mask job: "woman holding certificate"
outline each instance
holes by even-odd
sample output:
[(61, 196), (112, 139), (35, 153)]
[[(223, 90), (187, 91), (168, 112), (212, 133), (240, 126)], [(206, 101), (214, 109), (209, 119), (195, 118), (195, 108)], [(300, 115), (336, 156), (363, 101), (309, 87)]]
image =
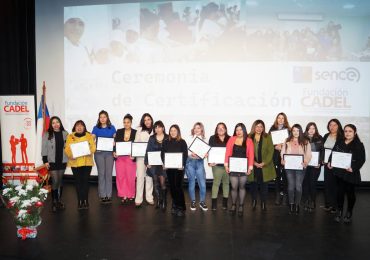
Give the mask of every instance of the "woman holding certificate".
[(236, 211), (236, 203), (239, 194), (239, 200), (238, 215), (242, 217), (244, 208), (243, 206), (246, 193), (245, 185), (247, 181), (247, 175), (250, 175), (253, 169), (254, 161), (254, 145), (252, 140), (248, 136), (246, 128), (243, 123), (238, 123), (235, 127), (233, 136), (228, 140), (226, 147), (225, 161), (224, 164), (226, 171), (229, 175), (232, 188), (231, 193), (232, 201), (232, 205), (230, 211), (231, 215), (235, 215)]
[[(222, 157), (222, 151), (225, 155), (226, 149), (226, 145), (230, 137), (227, 132), (227, 126), (221, 122), (217, 124), (214, 135), (211, 136), (209, 140), (209, 145), (212, 147), (208, 159), (209, 164), (212, 168), (213, 177), (212, 194), (212, 210), (217, 210), (217, 198), (219, 190), (220, 185), (222, 182), (222, 189), (223, 195), (222, 208), (227, 211), (227, 205), (229, 193), (229, 187), (230, 185), (229, 176), (226, 171), (223, 163), (224, 159), (224, 154)], [(218, 149), (221, 155), (220, 162), (216, 162), (216, 157), (213, 162), (211, 155), (215, 149)]]
[(78, 200), (78, 209), (88, 209), (89, 205), (88, 200), (88, 182), (92, 167), (94, 163), (93, 156), (92, 154), (96, 151), (96, 147), (93, 136), (88, 132), (87, 132), (85, 123), (81, 120), (79, 120), (73, 125), (72, 133), (68, 135), (66, 142), (65, 148), (65, 152), (69, 158), (68, 162), (68, 166), (71, 167), (74, 176), (76, 180), (76, 188)]
[[(137, 208), (141, 207), (143, 201), (144, 189), (144, 183), (145, 185), (145, 190), (146, 200), (149, 205), (154, 205), (153, 194), (153, 179), (146, 174), (146, 167), (144, 161), (144, 157), (136, 157), (137, 174), (136, 177), (136, 191), (135, 204)], [(142, 143), (147, 143), (150, 137), (153, 133), (153, 118), (148, 112), (142, 115), (140, 122), (140, 127), (138, 127), (135, 138), (135, 142)]]
[(337, 191), (336, 190), (336, 179), (331, 169), (327, 167), (328, 159), (333, 149), (337, 142), (342, 140), (344, 135), (342, 125), (338, 119), (332, 119), (328, 122), (327, 127), (328, 133), (324, 135), (323, 139), (324, 147), (324, 165), (325, 163), (324, 172), (324, 192), (325, 204), (323, 209), (331, 213), (336, 213), (337, 204), (336, 195)]
[[(203, 211), (207, 211), (208, 208), (205, 202), (206, 192), (206, 175), (204, 165), (204, 158), (199, 157), (194, 151), (189, 151), (188, 158), (186, 164), (186, 170), (185, 172), (187, 176), (188, 180), (188, 187), (189, 195), (191, 200), (191, 204), (190, 208), (192, 211), (196, 210), (195, 184), (195, 180), (197, 180), (200, 196), (200, 201), (199, 206)], [(191, 137), (188, 142), (189, 149), (196, 138), (202, 139), (200, 140), (205, 141), (205, 136), (203, 123), (197, 121), (194, 125), (191, 131)]]
[(92, 134), (96, 140), (97, 150), (94, 156), (97, 167), (98, 175), (98, 193), (101, 203), (112, 203), (112, 175), (114, 162), (113, 151), (114, 137), (116, 133), (116, 129), (111, 123), (108, 113), (105, 110), (100, 111), (96, 126), (95, 125), (92, 131)]
[(320, 175), (321, 169), (322, 158), (323, 150), (323, 141), (322, 137), (319, 133), (315, 122), (311, 122), (307, 124), (304, 135), (309, 141), (311, 146), (312, 158), (307, 167), (303, 183), (303, 192), (302, 197), (304, 204), (304, 209), (309, 211), (313, 211), (316, 206), (316, 187), (317, 181)]
[(299, 124), (294, 124), (291, 129), (291, 132), (286, 142), (282, 147), (281, 154), (282, 159), (281, 163), (284, 167), (286, 172), (288, 184), (289, 212), (291, 214), (295, 212), (298, 216), (299, 212), (300, 203), (302, 195), (302, 184), (304, 179), (306, 168), (312, 157), (311, 150), (311, 146), (308, 140), (304, 135), (302, 128)]
[(166, 174), (163, 168), (163, 164), (161, 158), (161, 152), (164, 140), (168, 139), (168, 135), (165, 132), (165, 127), (162, 121), (156, 121), (154, 124), (154, 135), (150, 136), (147, 148), (145, 157), (144, 162), (147, 167), (147, 174), (153, 178), (154, 186), (154, 191), (157, 199), (156, 208), (160, 208), (163, 210), (165, 210), (167, 206), (167, 193), (165, 181), (166, 179)]
[(184, 194), (182, 186), (183, 181), (184, 177), (184, 166), (186, 163), (188, 155), (188, 148), (186, 142), (182, 139), (180, 129), (178, 125), (171, 125), (169, 132), (169, 138), (164, 140), (162, 148), (161, 156), (164, 163), (164, 168), (166, 171), (167, 176), (170, 187), (170, 191), (173, 202), (172, 203), (172, 208), (171, 213), (176, 216), (180, 217), (184, 216), (184, 211), (186, 210)]
[(114, 156), (116, 159), (115, 165), (116, 169), (116, 178), (117, 194), (121, 199), (121, 203), (133, 202), (135, 197), (136, 164), (133, 157), (132, 159), (131, 155), (131, 143), (135, 140), (136, 130), (131, 128), (133, 118), (130, 114), (126, 114), (123, 120), (124, 128), (118, 129), (114, 139), (115, 143), (114, 150)]
[(260, 189), (261, 208), (264, 212), (266, 209), (266, 202), (268, 191), (268, 182), (276, 178), (276, 173), (274, 167), (273, 160), (274, 148), (271, 136), (265, 132), (265, 123), (261, 120), (257, 120), (253, 123), (251, 131), (250, 137), (253, 141), (254, 145), (254, 166), (253, 171), (248, 177), (248, 181), (251, 183), (252, 205), (254, 211), (257, 205), (257, 201), (258, 185)]
[(349, 124), (344, 127), (344, 139), (337, 142), (329, 159), (328, 168), (332, 170), (337, 182), (337, 197), (338, 211), (334, 221), (340, 222), (342, 219), (345, 195), (347, 195), (347, 211), (343, 219), (344, 223), (351, 223), (352, 219), (352, 214), (356, 199), (355, 192), (355, 186), (361, 183), (361, 179), (360, 170), (366, 160), (365, 153), (365, 149), (357, 134), (357, 129), (353, 124)]
[(275, 204), (280, 205), (283, 201), (283, 204), (287, 204), (287, 198), (288, 194), (287, 189), (287, 180), (285, 171), (283, 167), (281, 167), (281, 158), (280, 154), (281, 152), (282, 146), (289, 134), (290, 126), (287, 117), (286, 113), (280, 112), (276, 117), (274, 123), (271, 127), (269, 132), (272, 136), (274, 134), (271, 132), (277, 133), (281, 133), (277, 136), (283, 137), (276, 140), (273, 139), (274, 149), (275, 147), (274, 153), (273, 160), (276, 172), (275, 186), (276, 188), (276, 197)]
[(67, 155), (64, 152), (64, 148), (68, 133), (64, 129), (63, 125), (59, 117), (53, 116), (50, 120), (49, 128), (42, 138), (42, 151), (41, 151), (43, 162), (46, 167), (49, 171), (52, 181), (52, 189), (51, 193), (52, 197), (52, 212), (55, 212), (59, 209), (64, 209), (65, 207), (64, 203), (61, 200), (63, 188), (62, 182), (68, 159)]

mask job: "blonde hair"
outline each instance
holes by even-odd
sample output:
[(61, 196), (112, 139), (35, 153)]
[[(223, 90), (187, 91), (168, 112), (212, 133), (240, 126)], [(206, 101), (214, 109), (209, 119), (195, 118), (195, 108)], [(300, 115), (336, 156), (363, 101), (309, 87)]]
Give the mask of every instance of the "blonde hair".
[(201, 136), (204, 140), (205, 139), (205, 135), (204, 126), (201, 122), (196, 122), (193, 127), (191, 131), (191, 135), (193, 136), (195, 135), (194, 132), (196, 126), (199, 126), (201, 129)]

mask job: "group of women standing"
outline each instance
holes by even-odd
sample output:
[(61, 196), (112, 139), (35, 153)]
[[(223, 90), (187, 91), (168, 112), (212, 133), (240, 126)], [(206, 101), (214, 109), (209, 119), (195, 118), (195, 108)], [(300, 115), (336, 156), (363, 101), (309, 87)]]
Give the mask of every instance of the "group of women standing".
[[(182, 185), (185, 173), (188, 180), (188, 190), (191, 201), (190, 208), (193, 212), (198, 207), (204, 211), (208, 210), (206, 202), (206, 177), (204, 164), (208, 154), (203, 158), (192, 152), (188, 148), (195, 138), (199, 138), (213, 147), (226, 147), (225, 160), (223, 164), (208, 163), (213, 172), (212, 199), (211, 210), (217, 210), (217, 199), (220, 186), (222, 186), (222, 209), (229, 210), (232, 215), (243, 215), (246, 192), (246, 183), (251, 182), (252, 210), (256, 209), (259, 194), (261, 210), (265, 211), (268, 192), (268, 182), (275, 180), (276, 194), (275, 203), (289, 206), (289, 214), (299, 214), (302, 199), (304, 210), (313, 211), (316, 207), (316, 184), (323, 164), (324, 166), (325, 201), (324, 209), (336, 214), (335, 221), (350, 223), (355, 202), (355, 186), (361, 182), (360, 169), (365, 161), (365, 149), (358, 136), (356, 127), (350, 123), (343, 128), (337, 119), (331, 119), (327, 124), (328, 133), (323, 137), (319, 134), (316, 124), (312, 122), (308, 123), (304, 131), (298, 123), (290, 127), (287, 117), (284, 113), (279, 113), (268, 134), (263, 120), (256, 120), (253, 124), (249, 135), (244, 123), (236, 124), (232, 137), (228, 135), (227, 127), (223, 122), (218, 123), (212, 136), (207, 141), (203, 124), (199, 122), (195, 123), (188, 138), (183, 138), (179, 126), (175, 124), (170, 127), (168, 134), (162, 121), (154, 121), (150, 114), (145, 113), (140, 120), (140, 125), (136, 130), (132, 128), (132, 116), (128, 114), (123, 118), (123, 128), (117, 130), (112, 124), (106, 111), (100, 111), (98, 120), (91, 133), (87, 131), (85, 123), (80, 119), (75, 123), (71, 134), (66, 133), (59, 117), (52, 117), (48, 131), (43, 138), (42, 154), (44, 163), (49, 170), (52, 181), (52, 212), (66, 208), (61, 200), (62, 194), (62, 178), (67, 165), (71, 168), (76, 181), (78, 209), (85, 209), (89, 208), (88, 195), (88, 181), (95, 158), (98, 174), (98, 193), (101, 203), (112, 203), (112, 172), (115, 165), (117, 194), (123, 204), (134, 201), (137, 208), (141, 207), (145, 198), (147, 203), (163, 210), (167, 209), (167, 192), (166, 179), (168, 180), (172, 202), (171, 213), (177, 216), (183, 216), (186, 209)], [(96, 142), (101, 138), (114, 138), (114, 142), (148, 142), (146, 157), (117, 156), (115, 144), (112, 151), (96, 151)], [(149, 165), (148, 152), (160, 152), (163, 162), (165, 153), (182, 153), (183, 167), (178, 169), (166, 169), (162, 166)], [(325, 158), (325, 149), (353, 154), (351, 167), (347, 169), (331, 167), (331, 155)], [(283, 157), (288, 154), (303, 156), (302, 170), (284, 169), (285, 161)], [(233, 172), (230, 168), (229, 157), (248, 158), (247, 172)], [(87, 141), (91, 154), (73, 159), (71, 145), (83, 141)], [(274, 144), (270, 132), (287, 128), (289, 135), (283, 144)], [(319, 152), (319, 164), (315, 166), (308, 165), (313, 152)], [(196, 181), (199, 188), (199, 203), (197, 203), (195, 191)], [(343, 214), (343, 209), (345, 194), (348, 201), (347, 211)], [(228, 208), (229, 192), (231, 196), (231, 206)]]

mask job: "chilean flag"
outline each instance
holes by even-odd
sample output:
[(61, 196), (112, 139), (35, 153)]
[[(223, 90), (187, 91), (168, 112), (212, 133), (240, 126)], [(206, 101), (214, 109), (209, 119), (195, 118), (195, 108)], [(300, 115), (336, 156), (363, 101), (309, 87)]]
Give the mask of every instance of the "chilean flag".
[(42, 141), (42, 137), (44, 134), (48, 129), (50, 121), (50, 115), (46, 104), (44, 95), (42, 95), (39, 107), (37, 119), (37, 125), (36, 142), (37, 146), (36, 147), (35, 166), (38, 167), (42, 165), (43, 163), (41, 153)]

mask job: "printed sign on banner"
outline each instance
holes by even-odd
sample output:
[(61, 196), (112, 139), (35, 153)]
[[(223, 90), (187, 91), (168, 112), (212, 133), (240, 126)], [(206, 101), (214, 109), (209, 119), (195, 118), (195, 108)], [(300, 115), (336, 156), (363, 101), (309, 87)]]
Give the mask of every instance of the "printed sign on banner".
[(0, 96), (1, 113), (0, 111), (2, 151), (3, 176), (9, 179), (18, 180), (23, 177), (31, 178), (36, 178), (37, 174), (34, 169), (35, 167), (35, 115), (34, 96)]

